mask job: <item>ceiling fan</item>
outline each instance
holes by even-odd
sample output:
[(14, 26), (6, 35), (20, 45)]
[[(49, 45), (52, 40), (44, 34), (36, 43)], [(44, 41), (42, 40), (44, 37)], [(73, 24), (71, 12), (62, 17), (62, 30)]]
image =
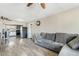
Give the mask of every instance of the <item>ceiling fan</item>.
[[(46, 4), (44, 3), (40, 3), (41, 6), (44, 10), (46, 8)], [(29, 7), (34, 3), (29, 3), (28, 2), (27, 7)]]

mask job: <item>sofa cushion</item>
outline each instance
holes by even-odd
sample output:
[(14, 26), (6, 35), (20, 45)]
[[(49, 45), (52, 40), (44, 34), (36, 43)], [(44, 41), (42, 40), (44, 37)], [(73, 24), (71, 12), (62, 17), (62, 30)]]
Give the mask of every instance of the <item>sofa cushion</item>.
[(50, 40), (42, 39), (36, 41), (45, 43), (47, 42), (48, 43), (52, 42)]
[(61, 49), (63, 45), (62, 43), (55, 42), (50, 40), (42, 39), (40, 40), (38, 40), (37, 44), (38, 44), (44, 47), (54, 51), (57, 52), (59, 52)]
[(65, 43), (65, 39), (64, 41), (66, 33), (56, 33), (56, 40), (54, 41), (62, 43), (66, 44)]
[(67, 44), (70, 48), (77, 50), (79, 50), (79, 35), (78, 37), (74, 39)]
[(51, 42), (53, 43), (49, 44), (51, 50), (52, 50), (59, 53), (60, 51), (63, 46), (63, 44), (61, 43), (55, 42)]
[(71, 38), (77, 37), (77, 34), (73, 34), (61, 33), (56, 33), (56, 40), (54, 41), (59, 42), (65, 44), (70, 41), (73, 39)]
[(55, 33), (47, 33), (46, 39), (54, 41), (55, 39)]
[(47, 35), (47, 33), (45, 33), (41, 32), (40, 35), (43, 39), (46, 39)]

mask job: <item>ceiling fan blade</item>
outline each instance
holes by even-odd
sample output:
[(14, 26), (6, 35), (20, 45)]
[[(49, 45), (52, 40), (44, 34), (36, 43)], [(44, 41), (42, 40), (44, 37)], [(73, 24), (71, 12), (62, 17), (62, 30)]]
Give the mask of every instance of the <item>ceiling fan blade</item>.
[(46, 8), (45, 3), (42, 3), (40, 4), (43, 9), (45, 9)]
[(29, 3), (28, 2), (27, 7), (29, 7), (34, 3)]

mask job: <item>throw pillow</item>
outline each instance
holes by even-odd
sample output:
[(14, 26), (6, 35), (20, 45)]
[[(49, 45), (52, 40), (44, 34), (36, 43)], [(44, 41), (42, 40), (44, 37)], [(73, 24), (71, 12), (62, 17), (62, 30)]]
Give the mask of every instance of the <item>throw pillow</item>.
[(78, 50), (79, 48), (79, 35), (78, 37), (69, 42), (67, 45), (71, 48), (75, 50)]

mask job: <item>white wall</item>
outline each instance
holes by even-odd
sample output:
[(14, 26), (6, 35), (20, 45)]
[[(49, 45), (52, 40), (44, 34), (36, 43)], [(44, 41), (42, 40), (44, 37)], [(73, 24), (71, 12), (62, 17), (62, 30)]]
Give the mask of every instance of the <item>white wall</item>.
[(28, 38), (32, 38), (32, 31), (31, 24), (28, 24), (28, 28), (27, 32), (28, 30), (28, 36), (27, 34)]
[(40, 26), (36, 26), (34, 22), (31, 23), (33, 23), (32, 28), (32, 33), (39, 32), (64, 32), (75, 33), (79, 33), (79, 8), (75, 8), (75, 9), (70, 10), (60, 13), (56, 15), (52, 15), (48, 17), (40, 19), (41, 21), (41, 25)]

